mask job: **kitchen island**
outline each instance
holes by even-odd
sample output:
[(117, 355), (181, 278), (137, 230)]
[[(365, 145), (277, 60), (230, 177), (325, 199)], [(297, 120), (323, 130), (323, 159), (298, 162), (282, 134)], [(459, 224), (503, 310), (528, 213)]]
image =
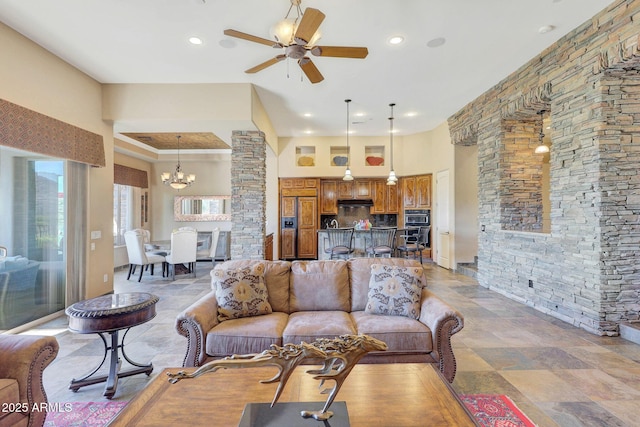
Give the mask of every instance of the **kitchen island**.
[[(354, 251), (351, 257), (366, 257), (366, 238), (369, 238), (370, 230), (354, 230)], [(330, 259), (330, 253), (324, 251), (329, 248), (327, 232), (326, 229), (318, 229), (318, 260), (326, 260)]]
[[(367, 240), (369, 240), (369, 234), (370, 230), (354, 230), (354, 251), (351, 257), (366, 257), (367, 255), (366, 250)], [(324, 251), (329, 248), (327, 229), (318, 229), (318, 260), (326, 260), (330, 259), (330, 254)], [(427, 247), (422, 252), (422, 256), (427, 259), (431, 258), (431, 248)], [(403, 241), (400, 236), (403, 232), (404, 229), (398, 229), (396, 236), (396, 244)], [(398, 256), (397, 254), (392, 256)]]

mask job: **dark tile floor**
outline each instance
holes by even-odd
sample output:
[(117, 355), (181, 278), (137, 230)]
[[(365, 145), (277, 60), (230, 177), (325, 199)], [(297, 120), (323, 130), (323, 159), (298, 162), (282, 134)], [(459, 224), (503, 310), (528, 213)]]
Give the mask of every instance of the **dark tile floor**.
[[(458, 371), (453, 386), (458, 393), (507, 394), (538, 426), (640, 426), (640, 346), (620, 338), (598, 337), (478, 286), (477, 280), (425, 263), (430, 288), (464, 315), (466, 327), (452, 338), (458, 361)], [(126, 269), (115, 273), (115, 292), (146, 291), (159, 295), (158, 314), (151, 322), (133, 328), (127, 336), (127, 352), (134, 361), (152, 361), (155, 368), (151, 376), (137, 375), (120, 380), (115, 400), (129, 400), (165, 367), (180, 367), (187, 341), (175, 332), (174, 319), (178, 313), (209, 290), (209, 264), (198, 263), (197, 279), (179, 275), (174, 282), (145, 274), (142, 283), (126, 280)], [(45, 372), (45, 386), (51, 402), (103, 400), (103, 384), (85, 387), (75, 393), (68, 390), (69, 381), (91, 370), (102, 358), (102, 343), (96, 335), (80, 335), (67, 332), (66, 318), (62, 317), (26, 333), (40, 333), (55, 334), (60, 344), (60, 354)]]

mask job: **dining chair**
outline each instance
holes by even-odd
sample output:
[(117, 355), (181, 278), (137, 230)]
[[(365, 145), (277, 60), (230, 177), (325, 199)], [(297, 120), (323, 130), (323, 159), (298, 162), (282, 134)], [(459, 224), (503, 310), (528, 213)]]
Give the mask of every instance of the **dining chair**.
[(349, 228), (329, 228), (324, 230), (327, 234), (327, 243), (324, 250), (325, 253), (330, 255), (330, 259), (338, 258), (342, 257), (346, 258), (350, 258), (354, 251), (353, 241), (354, 227)]
[(146, 252), (144, 248), (144, 243), (145, 233), (139, 230), (131, 230), (124, 233), (125, 240), (129, 261), (129, 270), (127, 280), (129, 280), (132, 273), (134, 273), (138, 264), (141, 268), (140, 274), (137, 282), (141, 281), (145, 266), (150, 266), (150, 274), (154, 275), (154, 265), (158, 263), (162, 263), (162, 270), (163, 278), (165, 275), (165, 270), (164, 266), (165, 260), (165, 256)]
[(175, 280), (175, 268), (177, 264), (187, 264), (187, 271), (192, 274), (192, 277), (196, 277), (196, 268), (195, 268), (197, 257), (197, 231), (194, 229), (180, 229), (172, 232), (171, 237), (171, 252), (166, 257), (166, 261), (168, 265), (172, 280)]
[(365, 249), (368, 257), (392, 257), (395, 252), (396, 245), (395, 241), (395, 237), (397, 229), (396, 227), (372, 227), (369, 231), (369, 236), (364, 238), (366, 242)]
[(414, 259), (419, 255), (421, 265), (423, 262), (422, 251), (428, 246), (428, 238), (430, 230), (430, 226), (422, 226), (418, 227), (414, 227), (408, 228), (402, 232), (399, 236), (402, 242), (398, 245), (397, 250), (402, 257), (408, 257), (410, 253)]

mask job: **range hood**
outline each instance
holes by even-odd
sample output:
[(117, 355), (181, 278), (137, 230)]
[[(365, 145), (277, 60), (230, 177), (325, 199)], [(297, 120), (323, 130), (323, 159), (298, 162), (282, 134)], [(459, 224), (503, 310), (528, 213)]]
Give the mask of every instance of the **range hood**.
[(368, 206), (373, 206), (373, 200), (371, 199), (339, 199), (337, 202), (338, 206), (348, 206), (352, 207), (363, 206), (370, 207)]

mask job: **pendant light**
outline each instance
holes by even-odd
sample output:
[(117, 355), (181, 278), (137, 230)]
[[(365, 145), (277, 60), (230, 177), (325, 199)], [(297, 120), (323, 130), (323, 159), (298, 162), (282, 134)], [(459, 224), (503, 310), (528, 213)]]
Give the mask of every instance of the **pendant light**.
[(537, 113), (540, 114), (540, 118), (541, 126), (539, 136), (539, 145), (535, 148), (534, 153), (537, 154), (542, 154), (549, 153), (550, 149), (548, 145), (544, 144), (543, 139), (545, 135), (543, 132), (544, 127), (543, 120), (543, 115), (545, 111), (543, 110), (542, 110)]
[(196, 178), (194, 174), (187, 174), (182, 171), (180, 160), (180, 140), (181, 136), (179, 134), (177, 137), (178, 155), (178, 159), (174, 173), (167, 172), (163, 172), (161, 175), (162, 182), (166, 185), (170, 186), (178, 191), (192, 185)]
[(350, 99), (346, 99), (345, 101), (347, 108), (346, 134), (346, 139), (347, 157), (346, 168), (345, 173), (342, 180), (349, 181), (355, 180), (354, 179), (351, 173), (350, 166), (349, 140), (349, 123), (350, 119), (349, 112), (349, 104), (351, 101)]
[(393, 125), (394, 117), (393, 110), (396, 103), (389, 104), (391, 111), (390, 118), (389, 116), (390, 130), (390, 169), (389, 176), (387, 180), (387, 185), (396, 185), (398, 179), (397, 178), (394, 170), (393, 161)]

